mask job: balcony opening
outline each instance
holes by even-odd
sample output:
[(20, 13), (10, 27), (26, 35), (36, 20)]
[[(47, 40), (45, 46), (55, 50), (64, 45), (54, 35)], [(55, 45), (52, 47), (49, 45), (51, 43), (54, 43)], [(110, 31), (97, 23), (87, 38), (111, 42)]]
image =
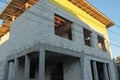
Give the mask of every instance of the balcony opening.
[(103, 51), (107, 51), (105, 45), (104, 38), (99, 36), (98, 37), (98, 45), (99, 49)]
[(35, 63), (30, 63), (30, 71), (29, 75), (30, 79), (35, 79), (35, 77), (36, 65)]
[(84, 39), (84, 41), (85, 45), (89, 46), (93, 46), (91, 44), (91, 34), (92, 32), (86, 29), (83, 29)]
[(103, 68), (104, 63), (98, 62), (96, 62), (98, 75), (98, 79), (101, 80), (107, 80), (105, 78), (104, 67)]
[(51, 80), (63, 80), (63, 63), (58, 63), (54, 64), (51, 68)]
[(91, 67), (92, 79), (93, 80), (95, 80), (94, 69), (93, 64), (93, 60), (90, 60)]
[(70, 40), (72, 40), (72, 29), (71, 31), (72, 22), (56, 14), (55, 13), (54, 18), (55, 32), (55, 34), (61, 37), (66, 38)]

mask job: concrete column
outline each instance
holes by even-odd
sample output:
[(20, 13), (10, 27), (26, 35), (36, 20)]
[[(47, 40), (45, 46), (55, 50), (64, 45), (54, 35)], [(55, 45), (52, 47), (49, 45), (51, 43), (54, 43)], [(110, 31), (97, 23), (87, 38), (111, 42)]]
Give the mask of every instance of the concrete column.
[(11, 60), (9, 63), (9, 69), (8, 76), (8, 80), (13, 80), (14, 76), (14, 74), (13, 71), (14, 73), (13, 68), (14, 68), (13, 65), (14, 64)]
[(17, 80), (18, 68), (19, 63), (17, 58), (15, 58), (14, 63), (14, 69), (15, 71), (14, 80)]
[(29, 80), (29, 76), (30, 64), (30, 59), (28, 55), (25, 55), (25, 68), (24, 72), (25, 70), (24, 74), (24, 78), (25, 80)]
[[(84, 55), (80, 57), (80, 80), (92, 80), (92, 78), (90, 66), (90, 59), (85, 55), (84, 57)], [(87, 75), (86, 76), (86, 74), (87, 74)]]
[(5, 65), (5, 71), (4, 76), (4, 80), (8, 80), (9, 67), (9, 62), (7, 61)]
[(119, 80), (118, 70), (117, 67), (117, 63), (113, 62), (115, 71), (116, 75), (115, 73), (116, 76), (116, 79)]
[(98, 73), (97, 68), (96, 61), (93, 61), (93, 68), (94, 78), (95, 80), (99, 80), (98, 77)]
[(92, 46), (97, 50), (99, 50), (98, 43), (98, 38), (96, 34), (96, 33), (93, 32), (91, 38), (92, 36), (92, 41), (91, 39), (92, 43)]
[(104, 70), (105, 78), (107, 80), (109, 80), (108, 74), (107, 65), (105, 62), (103, 66)]
[(44, 80), (45, 78), (45, 48), (42, 46), (41, 45), (39, 52), (39, 80)]
[(84, 80), (84, 57), (83, 55), (80, 59), (80, 78), (81, 76), (80, 80)]
[(111, 61), (108, 65), (108, 69), (110, 77), (110, 80), (117, 80), (115, 72), (114, 63)]

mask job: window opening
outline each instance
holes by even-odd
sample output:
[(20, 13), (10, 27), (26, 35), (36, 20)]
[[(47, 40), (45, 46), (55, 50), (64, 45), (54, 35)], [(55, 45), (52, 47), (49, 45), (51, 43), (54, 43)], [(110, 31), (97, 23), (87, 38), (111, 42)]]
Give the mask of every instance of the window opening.
[(70, 40), (72, 40), (72, 31), (71, 30), (72, 22), (56, 14), (55, 13), (54, 18), (55, 32), (56, 35), (66, 38)]
[(51, 80), (63, 80), (63, 63), (56, 63), (58, 64), (53, 64), (52, 68), (51, 69)]
[(100, 50), (105, 51), (106, 51), (105, 42), (104, 43), (104, 38), (103, 38), (99, 36), (98, 37), (98, 46)]
[(91, 44), (91, 31), (87, 30), (88, 29), (83, 29), (84, 39), (85, 45), (89, 46), (93, 46)]
[(30, 71), (29, 75), (30, 79), (35, 79), (35, 75), (36, 65), (35, 63), (30, 63)]

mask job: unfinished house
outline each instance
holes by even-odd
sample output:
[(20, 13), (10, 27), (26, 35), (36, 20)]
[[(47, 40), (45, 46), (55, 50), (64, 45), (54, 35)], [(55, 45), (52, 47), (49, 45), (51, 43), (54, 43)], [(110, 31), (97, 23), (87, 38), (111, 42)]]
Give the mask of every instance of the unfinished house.
[(116, 80), (115, 74), (114, 65), (111, 59), (111, 51), (109, 47), (109, 42), (107, 32), (107, 28), (108, 28), (114, 25), (114, 23), (95, 8), (85, 0), (10, 0), (4, 8), (0, 14), (0, 18), (3, 22), (0, 28), (0, 80)]

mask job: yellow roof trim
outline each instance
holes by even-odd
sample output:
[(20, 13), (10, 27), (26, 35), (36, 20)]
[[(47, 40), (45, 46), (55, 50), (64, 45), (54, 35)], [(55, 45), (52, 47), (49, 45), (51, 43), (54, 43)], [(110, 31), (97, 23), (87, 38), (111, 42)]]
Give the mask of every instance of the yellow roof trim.
[(105, 25), (106, 25), (107, 29), (108, 28), (114, 25), (113, 21), (112, 21), (109, 19), (103, 14), (94, 7), (88, 2), (85, 0), (67, 0), (69, 1), (84, 11), (97, 20)]

